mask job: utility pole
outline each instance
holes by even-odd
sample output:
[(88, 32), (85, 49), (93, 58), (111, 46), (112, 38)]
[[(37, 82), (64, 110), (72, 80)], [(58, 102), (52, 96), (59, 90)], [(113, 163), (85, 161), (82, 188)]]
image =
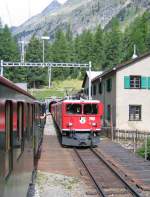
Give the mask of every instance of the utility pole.
[[(45, 40), (49, 40), (51, 38), (48, 36), (42, 36), (41, 38), (43, 41), (43, 68), (45, 65)], [(49, 89), (51, 86), (51, 64), (48, 68), (48, 72), (49, 84)]]
[(21, 63), (24, 64), (25, 60), (25, 44), (29, 43), (24, 40), (22, 40), (18, 42), (21, 44)]
[(41, 38), (43, 41), (43, 67), (45, 63), (45, 40), (49, 40), (51, 38), (48, 36), (42, 36)]
[(51, 64), (48, 68), (48, 72), (49, 80), (49, 89), (51, 86)]
[(89, 101), (91, 98), (91, 69), (92, 65), (90, 60), (89, 65)]
[(4, 77), (3, 76), (4, 69), (3, 64), (3, 60), (1, 60), (0, 65), (0, 76)]

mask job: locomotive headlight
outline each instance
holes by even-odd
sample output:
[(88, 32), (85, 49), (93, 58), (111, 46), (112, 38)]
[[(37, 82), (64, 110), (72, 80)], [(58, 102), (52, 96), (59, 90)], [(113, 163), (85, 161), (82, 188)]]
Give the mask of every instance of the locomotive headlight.
[(70, 121), (67, 125), (68, 127), (69, 125), (69, 127), (73, 125)]
[(96, 128), (97, 124), (98, 123), (93, 122), (92, 125), (93, 126), (95, 126)]

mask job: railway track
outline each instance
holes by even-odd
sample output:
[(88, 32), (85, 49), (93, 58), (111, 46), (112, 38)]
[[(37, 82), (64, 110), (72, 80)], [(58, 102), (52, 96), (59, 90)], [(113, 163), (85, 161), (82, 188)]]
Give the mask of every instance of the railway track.
[(111, 166), (99, 152), (91, 148), (89, 149), (74, 149), (75, 152), (85, 168), (96, 187), (97, 191), (98, 192), (100, 196), (106, 197), (110, 196), (117, 197), (131, 197), (129, 196), (141, 197), (143, 196), (140, 192), (137, 187), (128, 182), (125, 178), (121, 177), (119, 173)]

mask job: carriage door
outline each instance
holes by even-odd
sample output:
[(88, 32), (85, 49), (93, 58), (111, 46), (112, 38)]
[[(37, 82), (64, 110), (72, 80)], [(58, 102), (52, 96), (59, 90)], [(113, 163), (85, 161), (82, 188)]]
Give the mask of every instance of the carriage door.
[(12, 170), (13, 166), (13, 152), (12, 148), (13, 144), (13, 116), (12, 103), (8, 101), (7, 101), (5, 105), (5, 176), (6, 180), (7, 178), (10, 174)]

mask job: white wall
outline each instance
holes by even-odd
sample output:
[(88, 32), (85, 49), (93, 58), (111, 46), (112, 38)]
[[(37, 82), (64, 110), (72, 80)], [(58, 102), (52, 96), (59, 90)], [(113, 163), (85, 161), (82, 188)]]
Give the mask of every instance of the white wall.
[[(127, 66), (122, 69), (118, 70), (116, 74), (116, 82), (117, 80), (116, 87), (116, 128), (123, 129), (136, 130), (134, 129), (141, 130), (150, 131), (150, 89), (124, 89), (124, 76), (137, 75), (146, 76), (146, 77), (150, 76), (150, 57), (147, 57), (137, 62), (132, 64), (131, 66)], [(129, 121), (129, 105), (142, 105), (142, 116), (141, 121)]]

